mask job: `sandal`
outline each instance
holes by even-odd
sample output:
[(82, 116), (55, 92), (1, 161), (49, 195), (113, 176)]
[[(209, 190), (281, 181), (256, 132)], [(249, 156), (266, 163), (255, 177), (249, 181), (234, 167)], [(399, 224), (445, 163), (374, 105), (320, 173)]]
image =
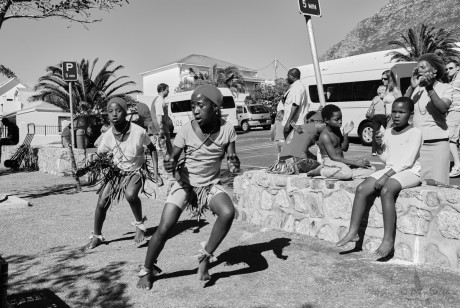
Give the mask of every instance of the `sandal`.
[(138, 228), (144, 232), (146, 232), (146, 228), (144, 224), (145, 221), (147, 221), (147, 218), (148, 217), (144, 216), (141, 221), (137, 222), (138, 221), (130, 222), (132, 223), (130, 224), (136, 228)]
[(142, 265), (139, 266), (140, 270), (138, 274), (136, 275), (140, 278), (145, 276), (148, 275), (151, 277), (157, 276), (161, 276), (163, 273), (163, 272), (156, 264), (156, 260), (154, 264), (153, 263), (153, 268), (149, 269)]

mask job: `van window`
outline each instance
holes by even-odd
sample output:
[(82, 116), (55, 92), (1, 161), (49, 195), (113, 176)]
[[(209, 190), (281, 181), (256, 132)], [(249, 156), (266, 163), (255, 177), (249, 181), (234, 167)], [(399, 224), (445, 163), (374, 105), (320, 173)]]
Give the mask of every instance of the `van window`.
[(223, 103), (221, 107), (223, 109), (228, 109), (235, 108), (235, 103), (233, 97), (229, 96), (224, 96), (223, 99)]
[(243, 107), (242, 106), (238, 106), (236, 111), (238, 114), (243, 113)]
[(411, 84), (411, 77), (403, 77), (405, 78), (400, 78), (400, 87), (401, 93), (405, 93)]
[(171, 104), (171, 112), (173, 113), (186, 112), (190, 112), (192, 111), (191, 106), (191, 100), (185, 100), (181, 101), (172, 101)]
[(257, 106), (250, 106), (248, 107), (250, 112), (253, 114), (269, 113), (269, 111), (265, 106), (259, 105), (255, 105)]
[[(326, 102), (336, 102), (359, 101), (368, 101), (373, 99), (377, 94), (377, 88), (382, 84), (380, 80), (367, 80), (369, 81), (348, 82), (344, 83), (324, 84), (324, 90), (326, 97)], [(316, 85), (310, 85), (309, 88), (309, 92), (310, 98), (312, 102), (319, 103), (319, 99)]]

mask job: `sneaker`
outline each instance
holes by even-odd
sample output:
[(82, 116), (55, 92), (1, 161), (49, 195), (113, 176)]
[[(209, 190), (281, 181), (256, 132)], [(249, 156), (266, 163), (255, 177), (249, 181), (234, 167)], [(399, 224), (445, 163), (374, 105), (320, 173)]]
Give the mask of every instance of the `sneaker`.
[(451, 171), (449, 175), (451, 177), (456, 177), (460, 176), (460, 167), (458, 166), (454, 166)]
[(373, 151), (372, 156), (377, 156), (378, 155), (375, 151), (374, 153)]

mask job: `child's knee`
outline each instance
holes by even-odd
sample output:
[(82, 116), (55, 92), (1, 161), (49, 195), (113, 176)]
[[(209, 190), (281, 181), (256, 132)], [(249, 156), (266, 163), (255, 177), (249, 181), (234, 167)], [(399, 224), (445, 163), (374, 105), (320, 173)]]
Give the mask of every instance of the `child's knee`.
[(125, 195), (126, 200), (130, 203), (131, 203), (136, 201), (138, 197), (137, 193), (134, 192), (130, 190), (126, 190)]
[(381, 198), (394, 198), (394, 196), (399, 192), (394, 190), (396, 189), (384, 185), (381, 190), (380, 193)]
[(235, 216), (235, 209), (232, 203), (230, 206), (226, 206), (221, 212), (218, 216), (225, 220), (233, 220)]

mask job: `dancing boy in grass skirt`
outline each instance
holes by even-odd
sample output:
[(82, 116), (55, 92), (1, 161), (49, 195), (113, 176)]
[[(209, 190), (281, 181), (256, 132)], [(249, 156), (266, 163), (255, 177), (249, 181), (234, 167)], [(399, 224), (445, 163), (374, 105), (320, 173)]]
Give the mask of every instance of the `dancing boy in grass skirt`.
[[(144, 186), (149, 179), (161, 186), (163, 182), (158, 173), (158, 161), (156, 149), (145, 130), (141, 127), (126, 120), (127, 112), (127, 103), (124, 99), (117, 97), (111, 99), (107, 105), (108, 116), (112, 125), (104, 135), (97, 151), (98, 158), (90, 163), (86, 170), (80, 170), (80, 172), (90, 171), (99, 178), (100, 187), (98, 191), (99, 195), (95, 213), (94, 231), (87, 249), (92, 249), (103, 243), (102, 229), (107, 211), (112, 203), (118, 201), (124, 196), (130, 205), (136, 221), (133, 224), (136, 230), (134, 242), (139, 243), (145, 239), (145, 229), (144, 222), (147, 218), (142, 216), (142, 206), (138, 195), (141, 190), (145, 193)], [(153, 163), (153, 175), (151, 169), (147, 164), (144, 152), (144, 145), (149, 149)]]
[[(164, 246), (169, 234), (178, 220), (182, 212), (187, 208), (195, 215), (201, 215), (204, 210), (210, 209), (217, 217), (208, 242), (202, 243), (202, 248), (200, 249), (198, 275), (199, 280), (206, 281), (210, 279), (208, 268), (214, 252), (225, 237), (231, 226), (234, 218), (234, 206), (229, 195), (225, 191), (219, 182), (221, 161), (227, 153), (227, 162), (230, 172), (238, 172), (240, 164), (235, 152), (236, 133), (233, 126), (221, 118), (220, 108), (223, 102), (223, 97), (218, 88), (210, 85), (204, 85), (197, 88), (192, 94), (191, 103), (194, 120), (184, 125), (176, 136), (174, 142), (174, 146), (171, 157), (165, 157), (164, 166), (167, 172), (175, 172), (178, 180), (171, 188), (158, 228), (150, 240), (144, 266), (138, 274), (140, 278), (137, 287), (143, 289), (151, 289), (155, 277), (162, 272), (156, 265), (156, 261)], [(186, 151), (184, 161), (179, 162), (182, 151)]]

